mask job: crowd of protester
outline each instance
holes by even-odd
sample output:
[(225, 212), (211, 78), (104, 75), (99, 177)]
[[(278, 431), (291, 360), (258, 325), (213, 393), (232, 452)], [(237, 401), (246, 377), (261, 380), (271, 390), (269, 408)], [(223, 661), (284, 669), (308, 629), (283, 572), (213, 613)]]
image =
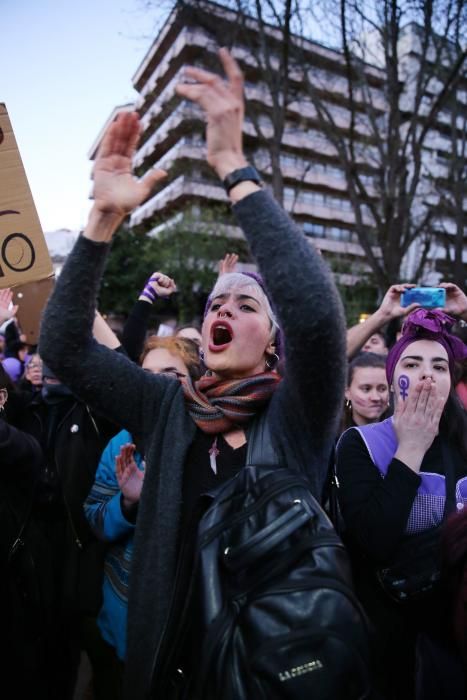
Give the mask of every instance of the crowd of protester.
[[(259, 183), (245, 177), (227, 191), (262, 275), (237, 272), (238, 256), (227, 254), (201, 320), (174, 329), (171, 337), (162, 337), (148, 326), (153, 305), (176, 292), (176, 281), (159, 271), (150, 274), (118, 338), (96, 309), (96, 298), (110, 242), (122, 219), (149, 194), (165, 173), (155, 170), (141, 182), (132, 178), (131, 164), (139, 128), (137, 115), (124, 112), (106, 131), (94, 169), (94, 203), (88, 224), (65, 265), (44, 315), (39, 347), (27, 346), (18, 323), (10, 289), (0, 290), (0, 402), (2, 609), (5, 666), (12, 697), (63, 700), (74, 697), (84, 653), (92, 669), (88, 698), (190, 697), (190, 678), (199, 661), (195, 621), (173, 656), (178, 620), (172, 609), (185, 599), (194, 549), (199, 496), (235, 475), (245, 463), (251, 420), (266, 413), (276, 449), (288, 466), (307, 475), (313, 494), (329, 509), (331, 479), (339, 501), (339, 529), (352, 561), (356, 592), (371, 622), (374, 650), (371, 698), (386, 700), (464, 698), (467, 657), (467, 385), (467, 296), (458, 286), (445, 282), (445, 308), (430, 310), (400, 304), (408, 283), (391, 285), (375, 314), (346, 331), (341, 301), (324, 260)], [(248, 166), (241, 147), (243, 110), (241, 73), (227, 51), (220, 51), (227, 81), (195, 68), (187, 70), (188, 82), (178, 86), (179, 95), (200, 104), (207, 116), (208, 161), (221, 179)], [(427, 600), (416, 597), (402, 605), (390, 573), (403, 560), (416, 560), (411, 535), (420, 535), (416, 548), (442, 552), (442, 582)], [(188, 679), (180, 692), (179, 667)], [(397, 323), (399, 330), (390, 338), (386, 331)]]

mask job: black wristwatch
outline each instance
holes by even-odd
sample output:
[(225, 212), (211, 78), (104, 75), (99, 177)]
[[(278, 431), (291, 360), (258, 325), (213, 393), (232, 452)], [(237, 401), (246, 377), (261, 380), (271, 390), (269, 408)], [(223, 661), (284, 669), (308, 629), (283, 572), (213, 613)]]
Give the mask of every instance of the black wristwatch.
[(262, 182), (259, 174), (253, 166), (249, 165), (248, 166), (234, 170), (224, 178), (223, 183), (226, 192), (229, 193), (232, 188), (238, 184), (245, 181), (251, 181), (261, 186)]

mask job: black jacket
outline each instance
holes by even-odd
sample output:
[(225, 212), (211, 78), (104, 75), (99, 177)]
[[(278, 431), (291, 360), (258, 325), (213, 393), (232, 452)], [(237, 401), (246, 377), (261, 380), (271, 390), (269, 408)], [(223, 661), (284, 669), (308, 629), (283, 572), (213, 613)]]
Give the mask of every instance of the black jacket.
[(93, 535), (84, 515), (83, 504), (94, 481), (95, 472), (102, 452), (110, 438), (118, 431), (117, 427), (92, 413), (88, 406), (72, 396), (63, 400), (56, 406), (50, 406), (39, 393), (24, 409), (18, 419), (21, 428), (37, 439), (43, 451), (39, 482), (34, 499), (34, 517), (39, 521), (47, 523), (55, 522), (62, 535), (54, 539), (55, 556), (59, 558), (62, 577), (59, 595), (67, 612), (84, 612), (97, 615), (101, 602), (101, 588), (104, 547)]

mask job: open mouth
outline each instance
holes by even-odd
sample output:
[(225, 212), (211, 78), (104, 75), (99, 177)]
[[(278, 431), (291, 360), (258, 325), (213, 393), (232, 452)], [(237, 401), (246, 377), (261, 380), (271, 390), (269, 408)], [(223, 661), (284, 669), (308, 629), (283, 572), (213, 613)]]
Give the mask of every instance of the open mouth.
[(233, 333), (231, 328), (229, 324), (223, 322), (219, 322), (212, 326), (211, 335), (211, 341), (210, 345), (211, 349), (216, 350), (222, 349), (228, 345), (232, 341), (233, 337)]
[(213, 344), (217, 346), (223, 345), (228, 343), (232, 340), (232, 336), (230, 330), (223, 326), (217, 326), (213, 331)]

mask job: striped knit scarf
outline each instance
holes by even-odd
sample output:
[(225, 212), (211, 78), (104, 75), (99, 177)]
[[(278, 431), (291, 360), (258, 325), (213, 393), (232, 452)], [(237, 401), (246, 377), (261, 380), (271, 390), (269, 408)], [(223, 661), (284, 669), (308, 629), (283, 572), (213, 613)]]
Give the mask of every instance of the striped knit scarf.
[(189, 377), (183, 380), (185, 399), (187, 409), (196, 424), (203, 432), (210, 434), (217, 434), (226, 432), (248, 422), (267, 404), (281, 379), (277, 372), (266, 372), (243, 379), (235, 380), (221, 380), (212, 376), (204, 376), (193, 385)]

